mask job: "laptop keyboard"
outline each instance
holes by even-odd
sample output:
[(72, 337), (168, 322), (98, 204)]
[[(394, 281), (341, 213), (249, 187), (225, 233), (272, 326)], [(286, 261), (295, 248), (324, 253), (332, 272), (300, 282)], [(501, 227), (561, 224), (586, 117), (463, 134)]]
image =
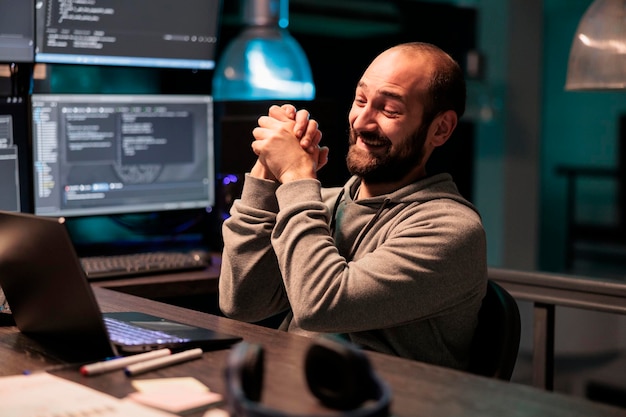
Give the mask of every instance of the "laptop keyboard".
[(92, 280), (110, 278), (138, 275), (142, 275), (205, 269), (210, 265), (209, 256), (198, 251), (191, 251), (189, 252), (161, 252), (139, 253), (126, 255), (81, 257), (81, 263), (88, 279)]
[(129, 323), (113, 319), (109, 317), (104, 317), (104, 321), (111, 339), (117, 342), (120, 342), (127, 345), (137, 345), (155, 343), (175, 343), (188, 341), (182, 338), (159, 331), (135, 326)]

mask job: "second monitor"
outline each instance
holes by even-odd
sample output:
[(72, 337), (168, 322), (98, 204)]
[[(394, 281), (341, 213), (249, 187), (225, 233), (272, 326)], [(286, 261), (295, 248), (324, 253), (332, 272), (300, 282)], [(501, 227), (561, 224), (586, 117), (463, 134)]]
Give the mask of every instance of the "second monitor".
[(56, 216), (83, 216), (201, 208), (215, 205), (213, 125), (213, 104), (211, 96), (177, 95), (93, 95), (35, 94), (31, 97), (34, 176), (34, 212), (39, 215)]

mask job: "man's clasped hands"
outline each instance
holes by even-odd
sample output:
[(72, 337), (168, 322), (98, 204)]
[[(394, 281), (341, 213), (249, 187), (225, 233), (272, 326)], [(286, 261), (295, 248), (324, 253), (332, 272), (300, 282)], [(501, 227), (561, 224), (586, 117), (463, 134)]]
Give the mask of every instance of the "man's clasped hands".
[(251, 176), (264, 179), (274, 180), (283, 183), (304, 179), (313, 179), (317, 178), (316, 172), (328, 162), (328, 148), (319, 146), (322, 136), (317, 121), (310, 119), (308, 110), (297, 110), (292, 104), (285, 104), (281, 106), (275, 105), (271, 106), (267, 116), (261, 116), (258, 120), (258, 126), (252, 132), (255, 140), (252, 144), (252, 148), (258, 158), (250, 173)]

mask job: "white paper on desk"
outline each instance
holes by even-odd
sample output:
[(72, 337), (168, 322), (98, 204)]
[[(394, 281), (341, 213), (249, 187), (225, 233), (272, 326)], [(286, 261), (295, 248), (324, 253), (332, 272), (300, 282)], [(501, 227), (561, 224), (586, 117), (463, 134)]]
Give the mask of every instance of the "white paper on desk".
[(131, 402), (125, 401), (74, 382), (46, 373), (38, 373), (30, 375), (21, 375), (0, 377), (0, 403), (2, 410), (2, 417), (45, 417), (77, 415), (88, 417), (172, 417), (173, 414), (163, 412)]

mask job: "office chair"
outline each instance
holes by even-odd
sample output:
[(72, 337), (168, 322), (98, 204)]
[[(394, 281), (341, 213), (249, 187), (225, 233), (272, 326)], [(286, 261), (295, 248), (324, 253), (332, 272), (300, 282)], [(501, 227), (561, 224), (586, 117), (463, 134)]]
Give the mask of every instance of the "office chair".
[(469, 371), (472, 373), (502, 380), (509, 381), (515, 365), (519, 348), (521, 328), (521, 321), (518, 306), (514, 298), (503, 288), (492, 280), (488, 280), (487, 289), (479, 314), (478, 322), (471, 348)]

